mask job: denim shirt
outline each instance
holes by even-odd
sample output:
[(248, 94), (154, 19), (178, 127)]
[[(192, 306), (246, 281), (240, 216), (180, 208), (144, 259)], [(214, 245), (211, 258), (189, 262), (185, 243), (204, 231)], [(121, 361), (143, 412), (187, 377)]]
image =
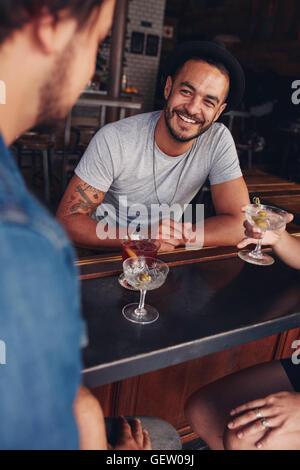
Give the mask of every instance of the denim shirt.
[(78, 434), (72, 411), (72, 406), (80, 381), (81, 362), (80, 351), (80, 342), (83, 332), (83, 326), (80, 311), (79, 288), (75, 266), (73, 250), (62, 228), (28, 192), (12, 156), (6, 147), (0, 135), (0, 346), (0, 449), (78, 449)]

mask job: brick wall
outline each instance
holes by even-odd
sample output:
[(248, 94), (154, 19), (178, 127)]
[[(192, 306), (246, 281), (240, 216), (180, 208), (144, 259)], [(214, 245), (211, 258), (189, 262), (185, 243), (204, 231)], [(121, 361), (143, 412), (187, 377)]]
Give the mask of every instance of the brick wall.
[[(125, 52), (126, 64), (123, 71), (126, 75), (128, 85), (137, 88), (142, 96), (144, 101), (143, 108), (144, 113), (153, 109), (153, 105), (160, 54), (161, 46), (165, 6), (166, 0), (131, 0), (129, 3), (127, 33), (128, 38), (126, 42), (126, 48), (129, 52)], [(130, 53), (131, 32), (140, 32), (145, 34), (145, 45), (143, 54), (138, 54)], [(149, 56), (145, 54), (147, 34), (156, 35), (160, 36), (158, 53), (157, 57)], [(151, 27), (142, 26), (142, 22), (151, 23)]]

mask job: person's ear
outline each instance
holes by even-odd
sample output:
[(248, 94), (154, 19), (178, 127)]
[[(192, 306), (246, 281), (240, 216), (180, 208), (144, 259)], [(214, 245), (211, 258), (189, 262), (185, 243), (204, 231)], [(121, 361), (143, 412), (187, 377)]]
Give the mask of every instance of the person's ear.
[(227, 103), (223, 103), (219, 109), (214, 119), (213, 118), (213, 122), (217, 121), (217, 120), (220, 116), (222, 112), (226, 109), (227, 105)]
[(168, 76), (165, 86), (164, 91), (164, 96), (167, 101), (169, 97), (172, 89), (173, 84), (172, 77), (170, 76)]
[(37, 18), (32, 21), (32, 26), (33, 38), (36, 47), (38, 47), (45, 54), (52, 54), (64, 50), (67, 45), (71, 40), (75, 32), (78, 27), (78, 23), (75, 18), (68, 17), (66, 11), (60, 12), (59, 18), (45, 10)]

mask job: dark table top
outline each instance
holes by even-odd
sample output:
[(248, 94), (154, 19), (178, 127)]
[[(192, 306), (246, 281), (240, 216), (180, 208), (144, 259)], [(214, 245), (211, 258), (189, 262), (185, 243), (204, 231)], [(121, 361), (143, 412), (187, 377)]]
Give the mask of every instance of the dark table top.
[(123, 289), (118, 283), (117, 275), (103, 278), (82, 281), (82, 307), (88, 330), (89, 344), (83, 351), (84, 368), (83, 379), (87, 386), (95, 387), (173, 365), (298, 327), (300, 326), (300, 273), (286, 266), (278, 260), (273, 266), (261, 267), (245, 263), (238, 258), (229, 258), (171, 267), (166, 283), (160, 289), (147, 293), (146, 302), (156, 307), (160, 313), (159, 319), (154, 323), (147, 325), (137, 325), (126, 320), (121, 313), (123, 306), (139, 300), (139, 293)]

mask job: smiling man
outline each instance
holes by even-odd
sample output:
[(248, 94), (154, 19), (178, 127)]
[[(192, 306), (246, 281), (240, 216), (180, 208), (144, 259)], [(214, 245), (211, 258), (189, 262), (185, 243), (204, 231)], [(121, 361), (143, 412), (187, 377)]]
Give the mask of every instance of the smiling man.
[[(213, 42), (189, 42), (180, 46), (168, 57), (164, 71), (165, 79), (164, 94), (166, 101), (165, 110), (135, 116), (107, 125), (96, 134), (76, 169), (58, 210), (58, 215), (76, 245), (91, 248), (117, 247), (121, 244), (119, 239), (100, 239), (96, 222), (101, 221), (111, 227), (132, 227), (139, 224), (143, 227), (159, 225), (156, 235), (161, 240), (161, 250), (172, 251), (176, 246), (192, 242), (197, 238), (197, 227), (193, 227), (193, 232), (183, 231), (180, 219), (186, 204), (190, 203), (209, 177), (216, 216), (204, 221), (204, 245), (233, 245), (240, 240), (242, 233), (242, 219), (240, 208), (249, 201), (248, 193), (240, 168), (237, 154), (231, 134), (225, 126), (216, 122), (223, 111), (233, 109), (241, 100), (244, 89), (244, 74), (237, 60), (223, 47)], [(159, 217), (159, 208), (176, 206), (179, 210), (172, 221)], [(154, 206), (158, 207), (155, 218), (152, 210)], [(144, 206), (149, 212), (143, 213)]]
[[(187, 61), (173, 79), (169, 76), (167, 80), (165, 93), (167, 97), (167, 104), (163, 115), (168, 130), (175, 141), (180, 142), (188, 142), (192, 141), (200, 136), (209, 129), (211, 125), (220, 115), (226, 107), (225, 101), (228, 95), (230, 79), (228, 72), (224, 67), (211, 65), (203, 61), (192, 59)], [(200, 99), (203, 100), (204, 106), (201, 108)]]

